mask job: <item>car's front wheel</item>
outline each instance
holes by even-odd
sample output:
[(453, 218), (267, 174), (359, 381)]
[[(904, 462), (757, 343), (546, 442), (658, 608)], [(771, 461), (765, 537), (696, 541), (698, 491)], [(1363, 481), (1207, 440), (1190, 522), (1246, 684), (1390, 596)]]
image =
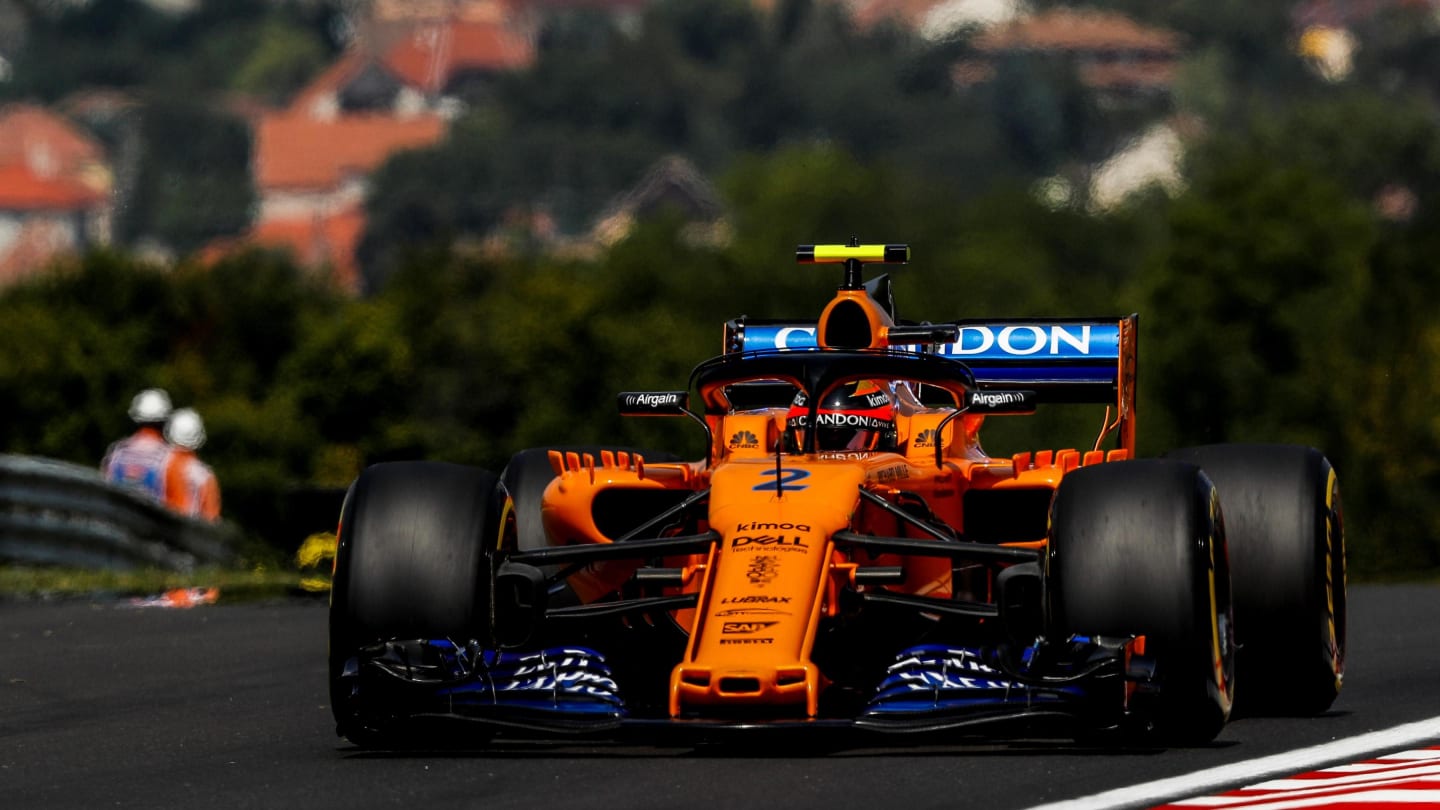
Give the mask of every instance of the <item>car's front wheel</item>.
[(436, 462), (395, 462), (366, 468), (349, 489), (342, 511), (329, 618), (329, 672), (332, 706), (339, 733), (362, 745), (384, 745), (403, 722), (404, 707), (373, 705), (355, 689), (359, 681), (353, 675), (361, 649), (392, 640), (441, 639), (485, 641), (489, 636), (489, 555), (498, 547), (506, 527), (507, 502), (496, 475), (482, 469)]
[(1155, 694), (1149, 706), (1144, 738), (1170, 744), (1193, 745), (1212, 741), (1228, 720), (1232, 702), (1234, 654), (1230, 586), (1223, 521), (1213, 485), (1196, 466), (1166, 460), (1139, 460), (1084, 467), (1064, 477), (1053, 498), (1045, 577), (1047, 637), (1061, 640), (1072, 635), (1145, 636), (1145, 654), (1155, 660)]

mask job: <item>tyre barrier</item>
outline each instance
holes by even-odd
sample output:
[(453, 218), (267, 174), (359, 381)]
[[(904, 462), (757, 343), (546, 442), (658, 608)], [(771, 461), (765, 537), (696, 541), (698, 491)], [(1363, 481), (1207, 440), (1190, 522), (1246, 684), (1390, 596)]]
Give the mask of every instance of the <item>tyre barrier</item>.
[(142, 494), (107, 482), (96, 469), (48, 458), (0, 454), (0, 562), (92, 569), (157, 568), (187, 572), (203, 565), (222, 565), (234, 562), (240, 531), (229, 522), (212, 523), (179, 515)]

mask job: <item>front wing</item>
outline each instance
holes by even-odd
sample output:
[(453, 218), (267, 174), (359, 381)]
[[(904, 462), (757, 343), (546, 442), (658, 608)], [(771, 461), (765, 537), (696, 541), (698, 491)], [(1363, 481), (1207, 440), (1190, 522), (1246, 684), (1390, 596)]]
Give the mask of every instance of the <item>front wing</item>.
[(562, 646), (525, 652), (502, 652), (445, 640), (392, 641), (366, 649), (348, 663), (340, 679), (355, 713), (348, 726), (384, 729), (414, 718), (444, 717), (474, 721), (500, 729), (520, 729), (544, 735), (609, 734), (631, 729), (710, 731), (762, 727), (842, 727), (875, 732), (968, 731), (999, 736), (1006, 728), (1052, 726), (1064, 734), (1143, 725), (1146, 701), (1158, 691), (1153, 663), (1133, 638), (1074, 637), (1059, 644), (1038, 644), (1018, 651), (924, 644), (900, 651), (866, 700), (850, 713), (798, 719), (792, 715), (759, 716), (752, 710), (743, 715), (671, 718), (632, 712), (624, 697), (624, 689), (601, 652), (581, 646)]

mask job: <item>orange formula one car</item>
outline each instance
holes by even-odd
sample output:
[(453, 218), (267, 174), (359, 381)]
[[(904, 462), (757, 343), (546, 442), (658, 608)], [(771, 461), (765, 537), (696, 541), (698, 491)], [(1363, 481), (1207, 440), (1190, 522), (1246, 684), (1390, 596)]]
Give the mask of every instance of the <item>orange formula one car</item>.
[[(337, 732), (366, 747), (399, 744), (426, 718), (456, 718), (478, 740), (500, 730), (568, 734), (810, 727), (952, 735), (1022, 733), (1192, 744), (1214, 739), (1233, 712), (1313, 714), (1329, 708), (1341, 686), (1345, 643), (1345, 561), (1337, 475), (1320, 451), (1290, 445), (1213, 445), (1135, 459), (1136, 317), (897, 323), (885, 275), (865, 283), (864, 265), (908, 261), (908, 246), (848, 244), (799, 247), (798, 260), (843, 270), (842, 284), (816, 321), (726, 323), (723, 354), (696, 366), (688, 390), (621, 392), (617, 404), (626, 415), (689, 417), (709, 438), (706, 458), (691, 461), (605, 446), (523, 450), (499, 473), (431, 461), (389, 463), (368, 467), (351, 486), (343, 508), (330, 613), (329, 674)], [(1105, 427), (1081, 447), (990, 457), (978, 434), (987, 416), (1032, 413), (1050, 402), (1095, 403)]]

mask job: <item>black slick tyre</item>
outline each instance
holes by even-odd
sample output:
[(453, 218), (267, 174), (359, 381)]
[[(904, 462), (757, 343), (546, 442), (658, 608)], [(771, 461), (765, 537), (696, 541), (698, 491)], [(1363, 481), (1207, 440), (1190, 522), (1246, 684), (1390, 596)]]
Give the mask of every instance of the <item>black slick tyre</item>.
[(507, 503), (495, 474), (476, 468), (436, 462), (400, 462), (375, 465), (364, 470), (348, 491), (342, 511), (329, 618), (329, 670), (332, 708), (339, 733), (364, 746), (385, 745), (403, 722), (404, 707), (366, 705), (365, 696), (352, 693), (356, 679), (341, 677), (363, 647), (391, 640), (439, 639), (486, 640), (489, 634), (489, 558), (505, 532)]
[(1148, 721), (1139, 731), (1140, 741), (1179, 745), (1203, 745), (1217, 736), (1229, 718), (1232, 703), (1234, 652), (1230, 592), (1224, 528), (1213, 486), (1197, 466), (1164, 460), (1139, 460), (1084, 467), (1065, 476), (1052, 499), (1050, 535), (1045, 563), (1046, 634), (1059, 641), (1072, 635), (1145, 636), (1145, 653), (1155, 661), (1155, 679), (1145, 704), (1130, 707)]
[(1343, 679), (1346, 643), (1346, 568), (1341, 504), (1336, 473), (1324, 454), (1310, 447), (1278, 444), (1232, 444), (1195, 447), (1174, 451), (1167, 456), (1201, 466), (1218, 488), (1225, 517), (1230, 550), (1237, 629), (1237, 713), (1245, 715), (1314, 715), (1328, 710), (1338, 695)]

